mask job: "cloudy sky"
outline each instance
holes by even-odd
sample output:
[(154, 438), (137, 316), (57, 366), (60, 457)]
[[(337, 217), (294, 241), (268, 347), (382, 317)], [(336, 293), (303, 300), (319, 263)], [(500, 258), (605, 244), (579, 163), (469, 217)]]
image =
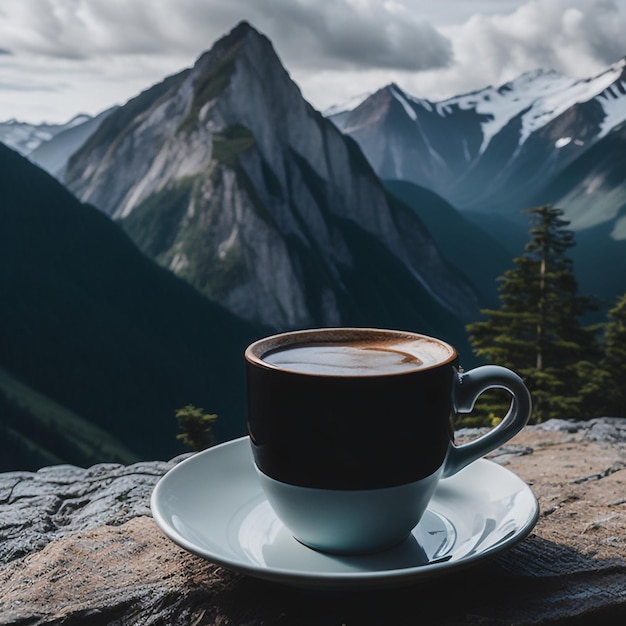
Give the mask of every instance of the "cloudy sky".
[(13, 0), (0, 2), (0, 122), (12, 118), (32, 122), (65, 122), (79, 112), (95, 114), (114, 104), (121, 104), (166, 76), (192, 65), (197, 57), (244, 18), (272, 40), (279, 57), (310, 103), (321, 110), (394, 81), (410, 94), (435, 100), (490, 85), (500, 85), (525, 71), (539, 67), (555, 69), (569, 76), (584, 77), (595, 75), (626, 54), (626, 0)]

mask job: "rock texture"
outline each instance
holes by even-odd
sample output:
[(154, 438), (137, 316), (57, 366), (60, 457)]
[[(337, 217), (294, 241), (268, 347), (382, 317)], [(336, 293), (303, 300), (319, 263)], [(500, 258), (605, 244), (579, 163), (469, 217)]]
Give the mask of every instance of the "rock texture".
[[(323, 624), (584, 624), (623, 623), (626, 609), (626, 419), (603, 419), (586, 422), (553, 421), (526, 429), (491, 457), (529, 482), (540, 503), (540, 518), (531, 536), (493, 560), (442, 578), (378, 592), (322, 593), (298, 590), (236, 574), (189, 554), (165, 538), (150, 516), (149, 498), (155, 482), (181, 459), (127, 466), (107, 464), (85, 469), (68, 466), (49, 467), (38, 471), (0, 474), (0, 624)], [(477, 433), (460, 432), (461, 439)]]
[[(461, 318), (465, 322), (475, 319), (480, 307), (476, 290), (457, 272), (452, 270), (417, 215), (389, 197), (358, 148), (307, 103), (282, 65), (269, 40), (243, 21), (197, 60), (193, 67), (163, 81), (116, 110), (69, 161), (63, 182), (77, 197), (119, 220), (134, 241), (148, 255), (236, 314), (274, 329), (328, 325), (361, 325), (364, 310), (374, 319), (378, 300), (387, 301), (388, 309), (403, 309), (412, 303), (390, 301), (387, 289), (423, 302), (407, 319), (418, 320), (429, 306), (442, 307), (434, 316), (441, 324), (442, 314)], [(397, 319), (373, 324), (407, 327)]]

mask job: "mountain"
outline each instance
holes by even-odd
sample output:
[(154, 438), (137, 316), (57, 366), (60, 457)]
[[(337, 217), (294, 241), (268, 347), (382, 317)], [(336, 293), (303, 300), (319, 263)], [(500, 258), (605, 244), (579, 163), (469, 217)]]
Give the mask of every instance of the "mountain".
[(22, 154), (60, 180), (64, 173), (66, 164), (71, 155), (95, 132), (100, 125), (117, 107), (112, 107), (93, 117), (85, 114), (76, 115), (69, 122), (62, 124), (32, 124), (18, 121), (14, 119), (4, 122), (0, 122), (0, 142)]
[(60, 180), (64, 174), (67, 162), (74, 152), (86, 142), (102, 123), (117, 107), (112, 107), (94, 117), (87, 118), (78, 123), (70, 123), (62, 130), (56, 132), (52, 138), (42, 142), (28, 153), (29, 159)]
[(69, 464), (85, 467), (101, 462), (133, 463), (139, 461), (140, 457), (107, 431), (21, 382), (5, 370), (0, 367), (0, 472), (20, 470), (34, 471), (46, 465)]
[(243, 322), (143, 255), (118, 225), (93, 207), (81, 203), (58, 181), (14, 151), (0, 144), (0, 333), (0, 457), (5, 461), (19, 449), (28, 463), (67, 462), (86, 465), (98, 461), (169, 458), (184, 449), (176, 440), (175, 410), (191, 403), (219, 416), (215, 433), (219, 441), (244, 434), (246, 421), (243, 351), (249, 342), (266, 333), (268, 329)]
[(69, 162), (63, 181), (80, 200), (91, 203), (122, 225), (141, 249), (211, 299), (243, 318), (280, 330), (313, 326), (358, 325), (395, 326), (443, 336), (469, 351), (463, 323), (475, 319), (480, 304), (477, 289), (449, 263), (415, 212), (389, 194), (356, 145), (303, 99), (299, 90), (281, 64), (269, 40), (244, 21), (197, 59), (194, 66), (157, 84), (112, 113)]
[(31, 124), (13, 119), (4, 122), (0, 122), (0, 142), (7, 146), (17, 150), (20, 154), (25, 155), (29, 154), (42, 144), (48, 142), (57, 135), (66, 131), (74, 127), (82, 125), (90, 120), (90, 116), (84, 114), (80, 114), (73, 117), (69, 122), (62, 124)]
[[(381, 178), (408, 181), (433, 190), (517, 255), (521, 253), (527, 234), (528, 224), (523, 209), (549, 202), (563, 208), (579, 243), (574, 251), (579, 282), (592, 288), (590, 295), (609, 301), (626, 290), (626, 251), (626, 234), (622, 230), (624, 175), (623, 125), (626, 120), (626, 59), (622, 59), (597, 76), (582, 80), (567, 78), (553, 71), (539, 70), (527, 73), (499, 87), (490, 87), (437, 102), (412, 97), (393, 84), (382, 88), (349, 111), (334, 111), (329, 118), (345, 133), (357, 141), (373, 168)], [(598, 274), (608, 270), (614, 278), (610, 281)], [(606, 262), (589, 261), (603, 256)]]
[(566, 78), (553, 71), (539, 70), (527, 73), (497, 88), (490, 86), (472, 93), (437, 102), (411, 97), (393, 83), (376, 92), (351, 111), (335, 112), (330, 117), (342, 130), (357, 141), (381, 178), (408, 180), (437, 192), (459, 209), (483, 212), (495, 211), (513, 214), (525, 205), (532, 193), (626, 119), (626, 58), (597, 76), (584, 80)]
[(573, 161), (536, 193), (536, 199), (540, 198), (566, 209), (571, 228), (575, 231), (577, 244), (571, 255), (577, 269), (580, 286), (585, 293), (593, 294), (601, 300), (602, 308), (612, 308), (615, 304), (615, 297), (626, 293), (626, 122), (614, 128)]
[(498, 277), (513, 266), (511, 253), (496, 239), (492, 237), (432, 191), (407, 181), (395, 180), (385, 180), (384, 183), (389, 192), (413, 209), (424, 223), (443, 251), (448, 261), (479, 290), (481, 302), (485, 308), (497, 308), (499, 304), (497, 295)]

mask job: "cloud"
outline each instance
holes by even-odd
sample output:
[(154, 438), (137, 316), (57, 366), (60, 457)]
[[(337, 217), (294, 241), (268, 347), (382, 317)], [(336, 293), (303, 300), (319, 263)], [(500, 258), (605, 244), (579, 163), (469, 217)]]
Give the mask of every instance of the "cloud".
[(197, 56), (242, 19), (248, 20), (272, 40), (283, 57), (289, 59), (291, 65), (313, 68), (392, 68), (416, 71), (445, 66), (451, 61), (451, 43), (427, 22), (415, 18), (400, 2), (375, 0), (274, 0), (270, 2), (255, 0), (162, 0), (44, 0), (21, 0), (5, 8), (5, 17), (0, 22), (0, 40), (21, 53), (77, 60), (84, 60), (94, 56), (190, 54)]
[(15, 92), (55, 92), (59, 90), (59, 86), (43, 86), (39, 84), (35, 85), (31, 85), (16, 81), (10, 81), (2, 80), (0, 83), (0, 92), (6, 91), (10, 93)]
[(328, 0), (324, 2), (314, 2), (302, 0), (279, 0), (272, 3), (273, 11), (271, 15), (258, 15), (259, 26), (266, 27), (268, 35), (275, 40), (278, 51), (290, 59), (290, 63), (302, 67), (320, 69), (362, 69), (380, 68), (416, 71), (444, 67), (450, 63), (452, 56), (451, 43), (426, 21), (418, 19), (400, 3), (368, 0)]
[(69, 118), (78, 108), (94, 114), (116, 103), (121, 103), (164, 77), (188, 67), (218, 39), (244, 19), (270, 38), (282, 61), (308, 100), (320, 110), (360, 93), (373, 91), (394, 80), (411, 94), (437, 100), (492, 84), (499, 85), (530, 69), (550, 67), (574, 77), (592, 76), (626, 53), (626, 3), (621, 0), (439, 0), (429, 3), (417, 0), (22, 0), (3, 4), (0, 10), (0, 68), (3, 82), (33, 93), (32, 98), (5, 98), (0, 101), (0, 118), (15, 116)]
[(580, 11), (569, 14), (569, 24), (573, 37), (577, 37), (587, 43), (590, 54), (603, 63), (609, 63), (626, 55), (626, 41), (624, 34), (626, 27), (626, 14), (622, 12), (614, 0), (599, 0), (591, 4), (591, 9), (584, 13)]
[(587, 3), (578, 7), (573, 3), (562, 0), (531, 0), (507, 16), (474, 16), (464, 25), (457, 39), (458, 44), (459, 62), (474, 55), (474, 59), (488, 60), (494, 68), (509, 68), (548, 67), (567, 73), (580, 71), (579, 61), (584, 58), (606, 63), (615, 62), (618, 48), (622, 46), (621, 55), (626, 53), (626, 45), (622, 39), (622, 31), (614, 28), (610, 24), (626, 25), (614, 3), (608, 2)]
[(626, 15), (613, 0), (588, 1), (546, 0), (530, 0), (508, 14), (474, 15), (463, 24), (441, 29), (453, 43), (454, 64), (439, 72), (405, 77), (401, 84), (411, 93), (434, 99), (461, 93), (489, 85), (500, 85), (527, 71), (538, 68), (553, 69), (566, 75), (583, 78), (594, 75), (626, 54), (626, 41), (622, 35), (626, 30)]

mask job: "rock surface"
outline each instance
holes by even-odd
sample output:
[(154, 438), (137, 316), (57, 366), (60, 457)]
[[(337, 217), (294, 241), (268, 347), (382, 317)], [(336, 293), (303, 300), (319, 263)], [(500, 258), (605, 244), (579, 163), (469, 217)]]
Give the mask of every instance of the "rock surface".
[[(68, 466), (47, 467), (35, 473), (20, 472), (0, 474), (0, 624), (344, 624), (491, 624), (622, 623), (626, 615), (626, 419), (605, 419), (584, 422), (554, 421), (527, 428), (489, 458), (513, 470), (531, 486), (540, 503), (540, 520), (528, 538), (494, 559), (444, 577), (389, 590), (337, 593), (304, 591), (236, 574), (183, 551), (164, 536), (150, 516), (149, 497), (158, 479), (183, 458), (127, 466), (106, 464), (84, 469)], [(461, 439), (475, 432), (461, 433)]]

